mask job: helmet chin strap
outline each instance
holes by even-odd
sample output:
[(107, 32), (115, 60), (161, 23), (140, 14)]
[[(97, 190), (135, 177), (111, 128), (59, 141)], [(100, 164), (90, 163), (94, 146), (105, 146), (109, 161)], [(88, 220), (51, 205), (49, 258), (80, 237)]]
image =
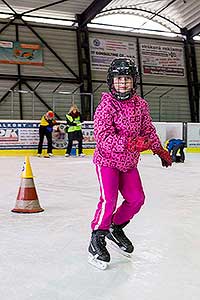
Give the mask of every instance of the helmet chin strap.
[(116, 91), (117, 90), (113, 87), (111, 91), (111, 93), (116, 100), (121, 101), (127, 100), (131, 98), (135, 93), (136, 92), (134, 88), (133, 88), (129, 91), (127, 91), (123, 93)]

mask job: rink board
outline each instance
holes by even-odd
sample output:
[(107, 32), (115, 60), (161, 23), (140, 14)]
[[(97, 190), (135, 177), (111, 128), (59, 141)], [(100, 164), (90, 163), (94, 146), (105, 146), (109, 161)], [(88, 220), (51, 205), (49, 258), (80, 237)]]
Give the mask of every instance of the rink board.
[[(9, 156), (36, 155), (39, 141), (39, 120), (0, 120), (0, 156), (7, 155)], [(200, 153), (200, 123), (165, 122), (153, 122), (155, 128), (163, 146), (165, 145), (166, 141), (172, 138), (184, 139), (187, 145), (186, 152), (195, 153)], [(93, 155), (95, 147), (94, 130), (94, 121), (86, 121), (82, 123), (83, 141), (83, 153), (87, 155)], [(55, 126), (53, 132), (52, 131), (53, 151), (54, 155), (65, 155), (68, 141), (67, 133), (63, 130), (57, 130), (59, 126)], [(47, 142), (45, 137), (43, 145), (43, 154), (47, 153)], [(73, 144), (77, 154), (77, 142), (75, 141)], [(142, 153), (151, 153), (151, 151), (146, 151)], [(60, 121), (64, 124), (66, 122)]]

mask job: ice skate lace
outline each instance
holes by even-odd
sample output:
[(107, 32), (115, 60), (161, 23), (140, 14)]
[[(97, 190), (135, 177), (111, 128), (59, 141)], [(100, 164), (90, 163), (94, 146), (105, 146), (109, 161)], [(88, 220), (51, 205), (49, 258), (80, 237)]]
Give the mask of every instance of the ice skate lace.
[(102, 254), (105, 253), (107, 253), (107, 251), (105, 247), (106, 246), (105, 237), (106, 236), (100, 236), (97, 238), (97, 242), (100, 248)]
[(106, 246), (105, 237), (106, 236), (100, 236), (99, 239), (99, 243), (103, 246), (105, 247)]

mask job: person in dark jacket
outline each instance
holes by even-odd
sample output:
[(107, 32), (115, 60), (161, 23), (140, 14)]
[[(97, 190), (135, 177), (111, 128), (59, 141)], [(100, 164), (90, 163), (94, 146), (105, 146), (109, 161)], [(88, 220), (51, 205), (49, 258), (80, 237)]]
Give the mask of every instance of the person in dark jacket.
[(185, 141), (181, 139), (169, 139), (171, 140), (167, 141), (166, 147), (168, 151), (172, 158), (172, 161), (177, 163), (179, 162), (184, 163), (185, 159), (185, 156), (184, 149), (186, 145)]
[(82, 157), (86, 155), (82, 153), (82, 143), (83, 137), (81, 125), (83, 121), (82, 117), (78, 108), (74, 103), (70, 108), (69, 112), (66, 115), (67, 126), (68, 138), (68, 145), (67, 147), (65, 156), (68, 157), (70, 156), (71, 151), (73, 143), (74, 140), (78, 141), (78, 155)]
[(46, 157), (49, 157), (53, 155), (52, 152), (52, 136), (53, 126), (56, 125), (55, 115), (53, 111), (49, 111), (43, 115), (40, 122), (39, 131), (39, 137), (38, 152), (37, 156), (40, 157), (41, 157), (43, 144), (44, 138), (46, 135), (48, 145), (47, 148), (47, 153)]

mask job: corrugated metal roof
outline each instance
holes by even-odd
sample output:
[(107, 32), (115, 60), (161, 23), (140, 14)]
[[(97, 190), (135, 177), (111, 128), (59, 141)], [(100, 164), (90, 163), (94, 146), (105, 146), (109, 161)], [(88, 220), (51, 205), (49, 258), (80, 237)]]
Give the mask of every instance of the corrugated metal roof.
[(133, 0), (114, 0), (102, 10), (101, 16), (105, 14), (116, 13), (116, 12), (121, 13), (128, 12), (137, 15), (144, 16), (161, 24), (169, 28), (173, 31), (177, 31), (177, 29), (181, 28), (185, 28), (190, 29), (199, 24), (200, 22), (200, 0)]
[[(98, 16), (117, 13), (125, 13), (142, 16), (150, 20), (155, 21), (169, 29), (173, 32), (177, 32), (182, 28), (190, 29), (199, 24), (200, 22), (200, 0), (113, 0), (104, 8)], [(19, 14), (32, 10), (35, 11), (28, 13), (29, 16), (52, 17), (56, 18), (76, 20), (76, 15), (82, 13), (94, 2), (98, 5), (101, 0), (97, 1), (89, 0), (67, 0), (63, 1), (47, 0), (36, 0), (32, 1), (22, 0), (8, 0), (10, 1), (0, 3), (0, 12), (13, 13), (14, 11)], [(40, 8), (38, 11), (33, 9)], [(53, 4), (55, 5), (48, 6), (48, 5)]]
[[(10, 0), (6, 2), (9, 3), (10, 7), (12, 8), (19, 14), (44, 6), (55, 3), (56, 2), (60, 2), (54, 5), (38, 10), (32, 11), (34, 12), (27, 14), (30, 16), (34, 15), (35, 16), (51, 16), (57, 18), (63, 18), (75, 20), (76, 18), (76, 14), (80, 14), (94, 1), (92, 0), (68, 0), (62, 2), (63, 1), (49, 0), (36, 0), (32, 1), (22, 0)], [(8, 6), (2, 3), (0, 3), (0, 11), (11, 13), (13, 12)]]

